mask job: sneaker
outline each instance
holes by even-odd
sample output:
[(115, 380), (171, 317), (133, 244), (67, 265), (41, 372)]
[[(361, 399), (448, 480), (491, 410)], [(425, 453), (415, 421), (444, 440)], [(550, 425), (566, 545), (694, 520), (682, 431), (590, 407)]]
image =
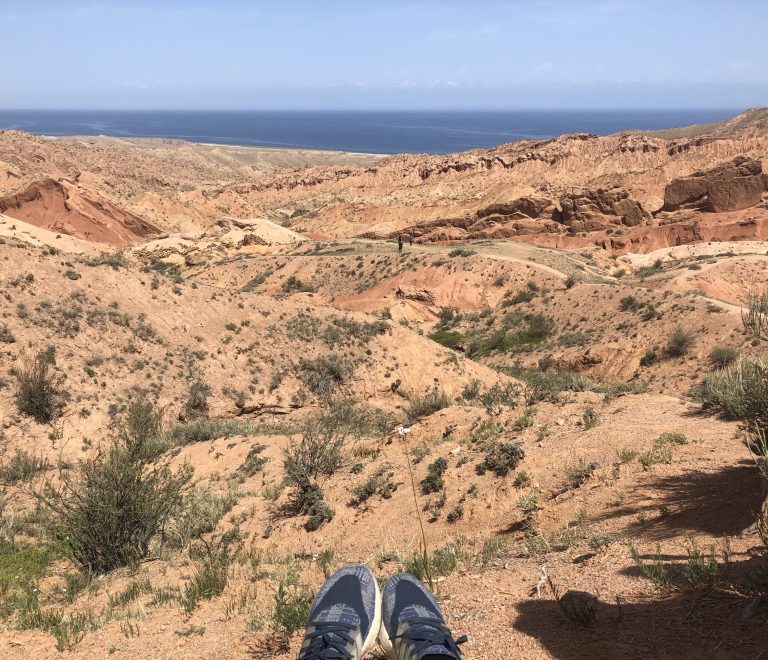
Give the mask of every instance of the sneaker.
[(315, 598), (311, 607), (305, 636), (297, 660), (359, 660), (375, 641), (380, 628), (381, 616), (381, 597), (376, 579), (366, 566), (350, 564), (342, 567), (327, 580)]
[(466, 641), (465, 635), (455, 641), (446, 624), (439, 607), (432, 594), (411, 574), (397, 574), (388, 580), (383, 589), (383, 613), (379, 641), (382, 648), (392, 660), (430, 660), (447, 659), (460, 660), (461, 652), (458, 646)]

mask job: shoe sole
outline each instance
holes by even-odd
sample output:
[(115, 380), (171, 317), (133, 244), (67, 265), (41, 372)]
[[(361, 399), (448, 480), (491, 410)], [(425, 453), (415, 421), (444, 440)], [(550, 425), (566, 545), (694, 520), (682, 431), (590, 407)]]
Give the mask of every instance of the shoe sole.
[(383, 629), (382, 622), (382, 601), (381, 592), (377, 580), (373, 576), (373, 581), (375, 589), (375, 604), (374, 617), (370, 627), (369, 634), (363, 642), (361, 656), (365, 654), (373, 645), (376, 641), (381, 629)]
[(378, 635), (378, 641), (382, 650), (390, 660), (398, 660), (394, 650), (393, 642), (391, 640), (385, 626), (381, 623)]

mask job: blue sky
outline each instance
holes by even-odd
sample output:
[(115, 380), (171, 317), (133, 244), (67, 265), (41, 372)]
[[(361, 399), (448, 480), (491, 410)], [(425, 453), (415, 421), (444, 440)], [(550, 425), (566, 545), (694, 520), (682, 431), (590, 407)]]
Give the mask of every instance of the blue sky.
[(407, 1), (286, 0), (270, 2), (236, 0), (200, 1), (0, 0), (4, 61), (0, 108), (143, 108), (331, 109), (725, 108), (768, 105), (768, 38), (768, 0), (527, 0)]

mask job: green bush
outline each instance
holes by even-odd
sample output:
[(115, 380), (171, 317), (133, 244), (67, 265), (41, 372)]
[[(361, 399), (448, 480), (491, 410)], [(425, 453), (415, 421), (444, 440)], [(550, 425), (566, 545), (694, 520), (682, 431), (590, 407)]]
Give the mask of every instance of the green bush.
[(405, 410), (409, 422), (413, 423), (420, 419), (431, 415), (436, 412), (453, 404), (452, 400), (443, 390), (434, 390), (423, 396), (413, 395), (409, 397), (409, 404)]
[(745, 359), (733, 365), (707, 375), (702, 384), (693, 391), (694, 396), (698, 399), (704, 409), (719, 413), (729, 419), (742, 420), (752, 427), (758, 429), (768, 429), (768, 367), (760, 359)]
[(695, 336), (678, 325), (669, 338), (666, 349), (667, 355), (674, 357), (681, 357), (687, 354), (695, 343)]
[(183, 445), (199, 442), (204, 442), (219, 438), (250, 434), (253, 430), (252, 423), (243, 420), (233, 419), (197, 419), (191, 421), (180, 423), (170, 428), (168, 432), (168, 437), (173, 443)]
[(448, 253), (448, 256), (452, 258), (459, 257), (468, 257), (477, 253), (473, 250), (465, 248), (455, 248)]
[(48, 423), (57, 417), (61, 410), (62, 398), (57, 385), (51, 362), (46, 353), (40, 351), (35, 358), (26, 362), (21, 369), (15, 371), (18, 386), (15, 397), (18, 410), (23, 414), (31, 417), (40, 423)]
[(13, 334), (6, 324), (0, 324), (0, 342), (5, 343), (15, 343), (16, 340)]
[(599, 463), (592, 461), (587, 461), (583, 458), (570, 465), (566, 469), (566, 483), (569, 488), (577, 488), (584, 484), (599, 466)]
[(8, 463), (0, 466), (0, 485), (13, 485), (22, 482), (28, 481), (37, 475), (38, 473), (46, 471), (49, 467), (48, 463), (44, 458), (36, 456), (18, 447)]
[(463, 342), (464, 338), (459, 332), (447, 330), (439, 330), (428, 335), (428, 338), (448, 348), (455, 349)]
[(739, 358), (739, 352), (737, 348), (729, 346), (716, 346), (710, 353), (709, 358), (714, 365), (719, 368), (724, 368), (734, 363)]
[(209, 405), (208, 400), (211, 393), (211, 389), (209, 385), (200, 378), (197, 378), (189, 384), (188, 396), (184, 405), (184, 419), (195, 419), (207, 415), (209, 411)]
[(312, 358), (301, 358), (298, 367), (298, 376), (312, 392), (318, 396), (326, 398), (331, 396), (337, 387), (347, 381), (352, 374), (354, 369), (352, 364), (346, 359), (334, 354)]
[(477, 471), (482, 474), (486, 471), (491, 471), (496, 475), (502, 477), (515, 470), (524, 457), (525, 453), (523, 447), (519, 443), (513, 442), (493, 443), (486, 451), (484, 459), (477, 467)]
[(36, 496), (50, 509), (56, 535), (81, 567), (91, 573), (101, 574), (144, 558), (148, 554), (150, 542), (175, 512), (180, 504), (182, 493), (192, 476), (192, 469), (187, 464), (174, 472), (166, 465), (151, 465), (145, 445), (149, 438), (136, 436), (124, 430), (116, 435), (106, 449), (98, 451), (94, 457), (79, 461), (74, 477), (64, 476), (62, 485), (47, 484)]
[(443, 476), (447, 469), (448, 465), (447, 460), (441, 457), (437, 459), (427, 467), (427, 476), (420, 482), (421, 493), (425, 495), (441, 491), (444, 487), (444, 481)]
[(316, 288), (312, 285), (304, 282), (295, 276), (291, 275), (286, 280), (281, 287), (283, 292), (287, 294), (294, 292), (315, 292)]
[(185, 586), (183, 595), (181, 599), (181, 603), (187, 613), (191, 613), (201, 600), (209, 600), (222, 594), (228, 584), (230, 557), (227, 543), (219, 541), (216, 545), (206, 544), (201, 558), (196, 561), (196, 571), (190, 580)]

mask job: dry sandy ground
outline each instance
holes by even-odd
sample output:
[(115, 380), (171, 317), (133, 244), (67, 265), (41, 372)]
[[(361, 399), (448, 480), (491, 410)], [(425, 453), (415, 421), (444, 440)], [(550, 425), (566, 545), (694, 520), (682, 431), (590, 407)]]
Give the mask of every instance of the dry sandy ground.
[[(395, 242), (369, 238), (418, 223), (467, 215), (485, 205), (522, 195), (620, 184), (655, 209), (669, 180), (744, 154), (765, 157), (766, 133), (725, 122), (711, 140), (692, 135), (573, 136), (448, 156), (379, 157), (104, 138), (55, 140), (11, 132), (0, 134), (0, 194), (30, 190), (18, 218), (0, 215), (0, 468), (7, 468), (18, 449), (48, 461), (36, 479), (9, 484), (0, 518), (0, 538), (11, 531), (18, 554), (0, 543), (0, 658), (295, 658), (301, 631), (280, 638), (279, 594), (298, 599), (319, 588), (326, 572), (348, 561), (364, 561), (382, 578), (412, 565), (422, 516), (428, 549), (439, 561), (438, 594), (453, 631), (468, 635), (465, 658), (761, 658), (768, 646), (768, 609), (755, 598), (768, 592), (766, 551), (752, 526), (762, 503), (761, 480), (738, 423), (704, 414), (689, 392), (715, 369), (712, 350), (727, 347), (742, 357), (760, 356), (765, 348), (745, 332), (740, 313), (750, 287), (768, 285), (765, 242), (749, 241), (766, 223), (741, 224), (766, 208), (694, 219), (698, 228), (657, 224), (658, 218), (621, 236), (649, 253), (639, 256), (605, 243), (607, 231), (576, 237), (559, 231), (527, 243), (487, 238), (454, 245), (418, 244), (398, 254)], [(200, 541), (175, 544), (185, 520), (177, 514), (143, 563), (102, 576), (66, 598), (65, 587), (75, 585), (77, 566), (59, 553), (30, 583), (23, 559), (49, 546), (31, 493), (43, 478), (57, 482), (107, 443), (128, 402), (143, 392), (163, 410), (166, 429), (180, 428), (191, 386), (199, 378), (211, 387), (205, 424), (241, 424), (231, 432), (171, 446), (165, 456), (174, 468), (190, 464), (199, 500), (223, 508), (200, 538), (215, 545), (226, 534), (235, 539), (222, 592), (185, 610), (181, 598), (201, 567)], [(295, 488), (284, 482), (284, 451), (300, 439), (308, 416), (344, 409), (345, 400), (385, 421), (358, 423), (345, 440), (342, 466), (320, 484), (335, 516), (312, 532), (295, 506)], [(17, 409), (17, 372), (39, 351), (47, 351), (65, 405), (53, 423), (39, 424)], [(489, 446), (514, 442), (525, 450), (521, 464), (504, 476), (481, 468)], [(405, 442), (395, 432), (412, 402), (431, 392), (445, 392), (448, 405), (413, 422)], [(570, 590), (590, 592), (595, 621), (581, 627), (557, 600)], [(442, 488), (413, 500), (409, 463), (413, 466), (416, 490), (438, 458), (447, 463)], [(60, 627), (23, 615), (39, 612), (83, 619), (82, 635), (62, 640)], [(567, 389), (529, 404), (535, 377), (555, 379), (558, 373), (571, 379)], [(538, 319), (546, 320), (546, 335), (535, 341), (490, 343)], [(692, 338), (683, 355), (669, 355), (667, 343), (678, 329)], [(712, 243), (694, 239), (701, 226), (714, 233)], [(190, 517), (201, 516), (189, 494), (184, 509)], [(647, 576), (654, 571), (670, 583), (660, 586)], [(678, 245), (687, 231), (695, 243)], [(254, 455), (265, 462), (247, 470)]]

